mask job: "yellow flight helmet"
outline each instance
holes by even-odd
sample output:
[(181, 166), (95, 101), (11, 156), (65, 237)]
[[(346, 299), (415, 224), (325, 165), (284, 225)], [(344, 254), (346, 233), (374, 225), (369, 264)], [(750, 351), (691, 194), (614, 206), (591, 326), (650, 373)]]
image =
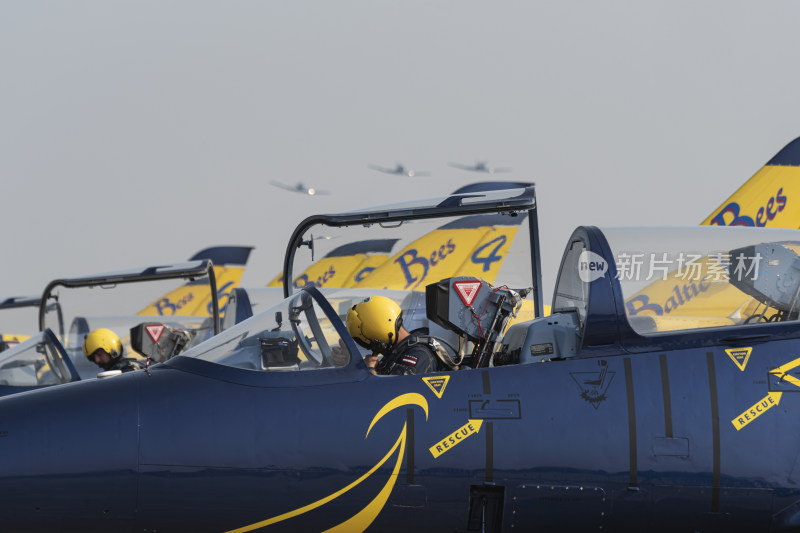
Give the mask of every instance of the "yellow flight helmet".
[(84, 340), (83, 345), (83, 352), (86, 357), (91, 359), (93, 355), (98, 349), (102, 349), (109, 354), (112, 360), (116, 359), (122, 356), (123, 352), (123, 348), (119, 337), (111, 330), (104, 328), (98, 328), (87, 335)]
[(402, 324), (402, 310), (393, 300), (382, 296), (372, 296), (352, 306), (348, 311), (346, 318), (346, 326), (349, 333), (360, 346), (387, 355), (390, 351), (397, 338), (398, 331)]

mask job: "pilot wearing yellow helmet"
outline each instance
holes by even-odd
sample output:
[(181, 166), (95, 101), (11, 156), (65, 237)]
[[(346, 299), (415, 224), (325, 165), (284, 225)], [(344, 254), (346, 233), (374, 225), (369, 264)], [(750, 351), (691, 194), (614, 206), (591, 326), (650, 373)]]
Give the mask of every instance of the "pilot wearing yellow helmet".
[(128, 358), (123, 357), (124, 353), (124, 349), (118, 336), (111, 330), (104, 328), (98, 328), (88, 334), (85, 338), (83, 344), (83, 352), (86, 357), (106, 371), (113, 370), (118, 370), (125, 372), (136, 370), (143, 368), (142, 363), (136, 359)]
[[(427, 329), (415, 330), (412, 334), (402, 326), (402, 310), (395, 302), (388, 298), (380, 296), (372, 296), (354, 305), (348, 311), (346, 318), (346, 328), (356, 343), (373, 352), (363, 359), (372, 373), (392, 375), (419, 374), (447, 369), (437, 355), (433, 338), (429, 337)], [(379, 361), (378, 354), (383, 356)]]

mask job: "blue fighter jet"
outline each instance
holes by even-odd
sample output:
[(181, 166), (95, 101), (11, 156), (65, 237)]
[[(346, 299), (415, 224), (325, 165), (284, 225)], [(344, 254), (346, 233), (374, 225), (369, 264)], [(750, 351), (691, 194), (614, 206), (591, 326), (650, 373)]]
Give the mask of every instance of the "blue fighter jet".
[[(284, 300), (160, 365), (108, 379), (85, 381), (0, 398), (0, 523), (10, 531), (448, 531), (796, 531), (800, 522), (800, 469), (797, 465), (798, 403), (800, 396), (800, 231), (741, 227), (629, 228), (578, 227), (567, 242), (554, 289), (551, 314), (543, 317), (534, 187), (463, 193), (425, 202), (309, 217), (297, 227), (286, 249), (283, 280), (291, 280), (311, 262), (308, 235), (349, 228), (360, 235), (427, 234), (425, 224), (463, 233), (476, 229), (442, 222), (474, 215), (523, 220), (479, 237), (492, 245), (462, 253), (456, 245), (411, 250), (397, 266), (409, 288), (294, 286), (284, 281)], [(365, 294), (385, 294), (399, 304), (408, 328), (427, 327), (431, 337), (440, 339), (450, 370), (426, 374), (374, 375), (342, 319)], [(437, 266), (458, 261), (466, 275), (436, 279)]]

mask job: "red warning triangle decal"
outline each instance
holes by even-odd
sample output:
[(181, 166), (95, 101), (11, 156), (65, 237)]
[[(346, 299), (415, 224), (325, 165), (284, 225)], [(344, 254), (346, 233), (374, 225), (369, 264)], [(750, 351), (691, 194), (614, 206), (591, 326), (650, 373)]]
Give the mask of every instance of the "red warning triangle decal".
[(154, 343), (158, 343), (158, 342), (165, 328), (165, 325), (157, 325), (149, 325), (145, 326), (146, 331)]
[(453, 282), (453, 286), (456, 292), (466, 306), (471, 306), (477, 295), (481, 287), (481, 282), (477, 280), (473, 281), (457, 281)]

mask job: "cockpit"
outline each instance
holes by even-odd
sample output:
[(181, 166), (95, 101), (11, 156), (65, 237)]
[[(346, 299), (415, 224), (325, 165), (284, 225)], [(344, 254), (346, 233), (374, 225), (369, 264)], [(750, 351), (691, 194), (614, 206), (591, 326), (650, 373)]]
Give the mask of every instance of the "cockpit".
[(794, 230), (754, 228), (700, 227), (696, 228), (653, 228), (646, 231), (633, 228), (613, 228), (603, 230), (614, 262), (614, 277), (620, 284), (626, 317), (635, 331), (644, 335), (662, 332), (779, 321), (796, 320), (800, 311), (800, 235)]
[(330, 304), (314, 286), (305, 288), (268, 309), (242, 322), (188, 351), (186, 356), (243, 369), (278, 372), (329, 369), (348, 366), (352, 354), (360, 353)]
[(284, 300), (189, 351), (187, 356), (249, 370), (279, 372), (360, 367), (362, 353), (343, 325), (347, 309), (366, 294), (383, 294), (393, 299), (417, 326), (429, 328), (433, 335), (444, 339), (460, 369), (555, 361), (568, 358), (598, 356), (609, 350), (644, 351), (675, 343), (706, 345), (732, 335), (731, 328), (760, 327), (797, 320), (800, 315), (800, 231), (717, 227), (668, 228), (613, 228), (579, 227), (569, 239), (563, 255), (549, 315), (533, 319), (525, 312), (527, 291), (489, 283), (472, 276), (446, 278), (417, 290), (336, 288), (327, 290), (310, 284)]
[[(67, 336), (61, 339), (66, 352), (82, 379), (94, 378), (99, 373), (99, 367), (85, 357), (83, 351), (83, 341), (87, 334), (99, 328), (105, 328), (117, 334), (123, 346), (123, 356), (144, 361), (149, 357), (153, 363), (162, 362), (179, 353), (212, 337), (213, 333), (212, 317), (178, 316), (169, 317), (140, 315), (120, 316), (95, 316), (83, 315), (72, 318)], [(160, 328), (158, 342), (145, 332), (150, 325)], [(143, 350), (143, 343), (148, 349)]]
[[(474, 341), (461, 342), (460, 333), (452, 329), (446, 320), (432, 320), (428, 317), (427, 288), (443, 280), (461, 276), (492, 284), (502, 280), (498, 295), (514, 289), (533, 293), (529, 299), (519, 302), (518, 319), (535, 317), (537, 304), (541, 313), (537, 258), (534, 252), (536, 225), (534, 188), (529, 184), (515, 183), (511, 189), (467, 188), (449, 196), (331, 215), (314, 215), (299, 225), (289, 242), (283, 272), (275, 277), (266, 291), (234, 291), (221, 334), (184, 355), (244, 369), (283, 372), (363, 366), (362, 353), (342, 324), (348, 309), (368, 296), (385, 296), (397, 303), (403, 312), (403, 327), (412, 332), (425, 331), (448, 346), (454, 361), (468, 360)], [(274, 290), (282, 286), (285, 300), (278, 302)]]
[(56, 336), (49, 328), (37, 334), (33, 335), (23, 342), (0, 354), (0, 396), (8, 394), (41, 387), (66, 383), (80, 380), (77, 372)]
[(538, 362), (570, 357), (598, 355), (609, 349), (632, 351), (655, 350), (664, 345), (711, 345), (731, 336), (731, 328), (778, 323), (797, 320), (800, 313), (800, 232), (794, 230), (710, 226), (683, 228), (610, 228), (580, 227), (574, 231), (565, 248), (554, 292), (551, 315), (525, 324), (512, 325), (506, 333), (500, 351), (509, 362)]
[[(83, 355), (83, 341), (90, 332), (99, 328), (111, 330), (121, 339), (124, 357), (145, 360), (149, 358), (152, 363), (162, 362), (195, 344), (199, 344), (219, 331), (219, 303), (213, 264), (208, 258), (179, 263), (163, 264), (50, 281), (39, 301), (47, 304), (39, 306), (39, 330), (50, 329), (55, 332), (64, 349), (82, 378), (94, 378), (98, 373), (98, 367)], [(187, 312), (184, 306), (200, 310), (205, 307), (208, 313), (195, 316)], [(145, 298), (155, 303), (136, 313)], [(176, 281), (189, 283), (176, 288)]]

